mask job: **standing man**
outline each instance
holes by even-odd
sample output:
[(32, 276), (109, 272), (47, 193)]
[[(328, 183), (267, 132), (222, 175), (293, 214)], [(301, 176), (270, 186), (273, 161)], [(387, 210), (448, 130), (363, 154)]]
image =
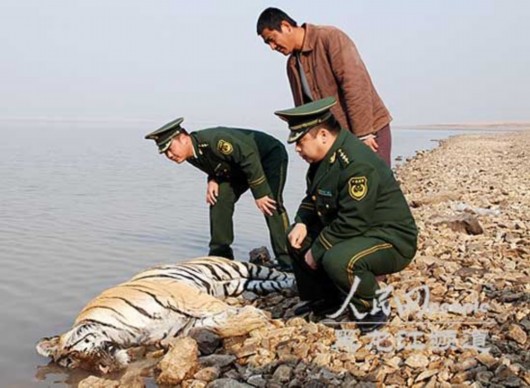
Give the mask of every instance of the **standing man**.
[(383, 102), (377, 93), (366, 68), (353, 41), (343, 32), (335, 27), (314, 25), (306, 23), (300, 26), (282, 10), (275, 8), (268, 8), (260, 14), (257, 24), (257, 33), (270, 48), (289, 57), (287, 63), (287, 73), (296, 107), (297, 106), (333, 95), (338, 102), (331, 110), (341, 127), (350, 131), (381, 157), (387, 165), (391, 166), (391, 140), (390, 125), (391, 117)]
[(287, 171), (288, 158), (285, 148), (281, 142), (269, 135), (254, 130), (221, 127), (211, 128), (189, 133), (180, 126), (184, 118), (178, 118), (144, 137), (155, 141), (160, 153), (164, 153), (167, 158), (179, 164), (186, 161), (208, 174), (207, 183), (206, 200), (210, 207), (210, 231), (211, 235), (209, 255), (220, 256), (233, 259), (232, 243), (234, 239), (233, 230), (233, 220), (234, 206), (242, 194), (250, 188), (258, 208), (265, 216), (269, 231), (272, 247), (280, 268), (290, 269), (290, 260), (286, 246), (286, 232), (289, 222), (283, 203), (282, 195)]
[(301, 300), (310, 301), (307, 305), (299, 307), (295, 314), (301, 314), (311, 310), (319, 316), (337, 309), (346, 293), (362, 333), (374, 330), (387, 320), (388, 316), (373, 303), (377, 298), (378, 283), (375, 277), (401, 271), (410, 263), (416, 252), (417, 238), (417, 229), (408, 205), (389, 167), (350, 132), (340, 128), (330, 111), (336, 102), (333, 96), (294, 108), (274, 113), (289, 123), (290, 133), (287, 143), (295, 143), (296, 151), (309, 165), (306, 179), (307, 183), (306, 196), (301, 202), (293, 225), (288, 232), (288, 244)]

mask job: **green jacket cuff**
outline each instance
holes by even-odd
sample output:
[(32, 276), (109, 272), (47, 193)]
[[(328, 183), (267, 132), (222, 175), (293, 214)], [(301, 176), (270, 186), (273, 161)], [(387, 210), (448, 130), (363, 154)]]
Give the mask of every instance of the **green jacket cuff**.
[(255, 186), (250, 187), (254, 198), (257, 199), (261, 198), (272, 193), (270, 188), (266, 180), (264, 182), (259, 184)]

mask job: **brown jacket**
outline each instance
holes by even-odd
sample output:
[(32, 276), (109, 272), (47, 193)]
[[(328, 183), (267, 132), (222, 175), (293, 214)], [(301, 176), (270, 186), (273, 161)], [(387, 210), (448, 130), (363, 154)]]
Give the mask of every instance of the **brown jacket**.
[[(388, 124), (392, 119), (386, 107), (377, 93), (366, 68), (352, 40), (343, 32), (335, 27), (304, 24), (305, 32), (305, 37), (300, 57), (306, 78), (314, 100), (334, 96), (339, 103), (332, 108), (332, 112), (342, 128), (348, 129), (357, 136), (361, 136), (376, 132)], [(295, 55), (291, 55), (287, 62), (287, 72), (296, 107), (303, 104), (302, 87), (297, 62)]]

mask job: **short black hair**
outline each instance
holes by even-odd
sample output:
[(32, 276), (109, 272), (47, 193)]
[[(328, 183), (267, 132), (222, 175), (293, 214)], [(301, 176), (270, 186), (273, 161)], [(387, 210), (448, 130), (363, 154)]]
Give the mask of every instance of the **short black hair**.
[[(308, 134), (310, 133), (313, 138), (316, 137), (316, 133), (317, 135), (319, 129), (323, 128), (325, 129), (329, 132), (334, 135), (336, 135), (340, 132), (341, 128), (339, 122), (337, 121), (333, 115), (329, 117), (324, 121), (320, 123), (309, 129), (306, 135)], [(299, 138), (301, 139), (305, 135), (304, 135)]]
[(288, 15), (283, 11), (277, 8), (269, 7), (262, 12), (259, 17), (257, 23), (257, 34), (260, 36), (264, 29), (268, 29), (272, 30), (281, 31), (281, 25), (282, 21), (285, 21), (294, 27), (297, 27), (297, 22)]
[(325, 121), (325, 124), (330, 132), (335, 133), (339, 132), (341, 128), (340, 124), (333, 114)]

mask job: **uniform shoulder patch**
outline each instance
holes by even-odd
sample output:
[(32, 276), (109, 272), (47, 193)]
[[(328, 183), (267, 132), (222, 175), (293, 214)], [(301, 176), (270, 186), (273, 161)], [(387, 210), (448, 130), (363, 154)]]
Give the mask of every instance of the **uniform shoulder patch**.
[(230, 155), (233, 151), (233, 147), (231, 143), (222, 139), (220, 139), (217, 145), (218, 151), (225, 155)]
[(363, 199), (366, 195), (368, 190), (368, 182), (366, 176), (361, 176), (359, 177), (354, 177), (350, 178), (348, 182), (349, 192), (350, 196), (355, 200), (359, 201)]

